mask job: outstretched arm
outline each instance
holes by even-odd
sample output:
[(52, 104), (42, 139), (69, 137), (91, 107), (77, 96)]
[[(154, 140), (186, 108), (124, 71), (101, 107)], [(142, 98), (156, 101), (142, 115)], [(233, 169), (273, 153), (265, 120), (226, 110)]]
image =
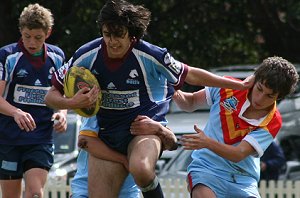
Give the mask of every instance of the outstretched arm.
[(138, 115), (134, 121), (131, 125), (130, 130), (133, 135), (157, 135), (161, 140), (163, 144), (163, 149), (166, 150), (176, 150), (178, 146), (177, 143), (177, 139), (175, 135), (169, 128), (165, 127), (158, 122), (153, 120), (146, 116)]
[(240, 90), (251, 88), (254, 82), (254, 76), (246, 78), (244, 81), (238, 81), (219, 76), (212, 73), (203, 69), (193, 67), (189, 67), (188, 73), (186, 78), (185, 81), (190, 84), (193, 85), (204, 86), (217, 87), (224, 88), (228, 88)]
[(179, 108), (183, 110), (188, 112), (192, 112), (198, 109), (202, 106), (207, 104), (206, 100), (206, 96), (205, 89), (202, 89), (202, 90), (195, 92), (191, 93), (185, 92), (179, 90), (174, 93), (173, 98), (172, 98)]

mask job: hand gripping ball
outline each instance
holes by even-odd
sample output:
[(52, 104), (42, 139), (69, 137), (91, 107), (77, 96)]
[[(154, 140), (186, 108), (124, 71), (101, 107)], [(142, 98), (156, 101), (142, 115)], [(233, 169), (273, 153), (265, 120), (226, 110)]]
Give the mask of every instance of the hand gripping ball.
[[(91, 72), (91, 71), (83, 67), (77, 66), (72, 66), (67, 72), (64, 79), (64, 92), (66, 97), (70, 98), (74, 96), (81, 88), (87, 87), (91, 88), (95, 85), (100, 88), (99, 84), (96, 78)], [(102, 96), (100, 91), (99, 95), (97, 100), (92, 107), (88, 108), (74, 109), (75, 112), (81, 116), (86, 117), (91, 117), (97, 114), (98, 111), (101, 105), (101, 98)]]

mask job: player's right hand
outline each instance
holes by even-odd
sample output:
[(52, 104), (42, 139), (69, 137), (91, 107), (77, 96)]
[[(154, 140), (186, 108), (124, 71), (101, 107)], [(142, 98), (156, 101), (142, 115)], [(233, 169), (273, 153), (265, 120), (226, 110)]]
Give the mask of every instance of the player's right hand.
[(88, 108), (93, 106), (97, 100), (98, 98), (99, 92), (100, 90), (95, 85), (92, 89), (85, 87), (81, 89), (72, 97), (72, 101), (73, 105), (72, 104), (73, 109), (82, 108)]
[(15, 121), (18, 125), (21, 130), (25, 130), (26, 132), (33, 131), (36, 127), (36, 125), (34, 120), (30, 114), (21, 110), (22, 109), (17, 109), (13, 114), (13, 116)]

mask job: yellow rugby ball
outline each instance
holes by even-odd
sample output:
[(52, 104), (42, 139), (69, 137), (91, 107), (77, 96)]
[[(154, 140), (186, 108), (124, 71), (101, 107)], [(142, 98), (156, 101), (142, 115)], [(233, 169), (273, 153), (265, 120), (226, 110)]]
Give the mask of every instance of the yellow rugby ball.
[[(100, 88), (99, 84), (96, 78), (91, 72), (91, 71), (83, 67), (77, 66), (72, 66), (67, 72), (64, 79), (64, 92), (66, 97), (70, 98), (74, 96), (79, 90), (85, 87), (87, 87), (91, 88), (95, 85)], [(102, 96), (100, 90), (98, 98), (94, 105), (92, 107), (88, 108), (74, 109), (75, 112), (81, 116), (86, 117), (91, 117), (95, 115), (96, 115), (100, 108), (101, 104), (101, 100)]]

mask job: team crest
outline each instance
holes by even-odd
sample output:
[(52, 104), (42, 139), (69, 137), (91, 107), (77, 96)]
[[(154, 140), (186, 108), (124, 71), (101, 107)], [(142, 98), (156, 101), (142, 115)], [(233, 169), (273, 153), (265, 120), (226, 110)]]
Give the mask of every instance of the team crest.
[(226, 99), (222, 102), (220, 104), (227, 110), (231, 112), (236, 111), (237, 109), (237, 105), (239, 101), (238, 101), (236, 97), (232, 96)]

